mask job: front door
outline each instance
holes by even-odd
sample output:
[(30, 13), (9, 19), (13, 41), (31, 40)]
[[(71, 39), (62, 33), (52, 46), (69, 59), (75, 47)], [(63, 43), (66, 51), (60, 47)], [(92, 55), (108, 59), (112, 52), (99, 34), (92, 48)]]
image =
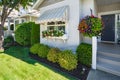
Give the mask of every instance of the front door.
[(111, 42), (115, 42), (115, 14), (110, 14), (112, 15), (103, 15), (101, 16), (102, 18), (104, 28), (101, 35), (101, 39), (102, 41)]

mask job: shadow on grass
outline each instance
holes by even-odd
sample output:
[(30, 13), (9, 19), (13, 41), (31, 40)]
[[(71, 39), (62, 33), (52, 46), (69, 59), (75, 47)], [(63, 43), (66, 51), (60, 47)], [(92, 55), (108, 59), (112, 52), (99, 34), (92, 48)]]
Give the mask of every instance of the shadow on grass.
[(78, 80), (78, 79), (74, 77), (70, 77), (72, 76), (68, 74), (61, 71), (46, 64), (41, 62), (39, 62), (36, 60), (32, 59), (29, 55), (29, 48), (25, 47), (17, 46), (18, 47), (14, 46), (12, 47), (8, 48), (10, 49), (5, 50), (5, 54), (12, 55), (10, 56), (16, 57), (16, 58), (28, 63), (29, 64), (36, 65), (34, 64), (39, 63), (41, 65), (50, 69), (56, 73), (57, 73), (65, 77), (70, 80)]

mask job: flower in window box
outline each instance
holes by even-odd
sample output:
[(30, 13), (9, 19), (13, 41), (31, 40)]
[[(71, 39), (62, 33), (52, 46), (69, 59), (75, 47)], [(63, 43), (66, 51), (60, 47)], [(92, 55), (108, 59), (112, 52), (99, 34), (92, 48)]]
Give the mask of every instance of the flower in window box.
[(47, 31), (42, 31), (42, 36), (43, 38), (47, 36)]

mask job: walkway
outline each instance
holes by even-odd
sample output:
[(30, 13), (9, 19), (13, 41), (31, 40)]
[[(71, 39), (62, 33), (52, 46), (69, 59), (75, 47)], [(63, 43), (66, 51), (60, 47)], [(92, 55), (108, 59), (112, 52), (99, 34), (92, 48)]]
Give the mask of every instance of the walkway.
[(118, 76), (104, 72), (97, 70), (91, 70), (89, 73), (87, 80), (120, 80), (120, 76)]

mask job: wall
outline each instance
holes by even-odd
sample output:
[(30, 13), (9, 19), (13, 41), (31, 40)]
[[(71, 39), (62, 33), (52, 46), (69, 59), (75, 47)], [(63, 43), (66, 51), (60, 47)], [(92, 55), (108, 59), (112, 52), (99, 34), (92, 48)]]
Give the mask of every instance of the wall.
[(120, 1), (119, 3), (115, 3), (106, 5), (99, 5), (98, 8), (98, 14), (100, 12), (104, 12), (113, 11), (120, 10)]
[[(64, 1), (56, 3), (57, 4), (53, 4), (42, 8), (40, 8), (41, 14), (45, 11), (49, 9), (55, 8), (67, 5), (69, 6), (69, 18), (68, 25), (65, 27), (67, 27), (68, 35), (69, 37), (67, 41), (65, 42), (61, 40), (57, 40), (47, 39), (42, 38), (42, 34), (41, 37), (40, 41), (41, 40), (42, 41), (40, 42), (51, 46), (58, 47), (62, 49), (70, 49), (74, 51), (75, 51), (77, 46), (78, 46), (80, 42), (79, 35), (78, 27), (79, 23), (79, 13), (80, 15), (79, 11), (80, 13), (79, 9), (80, 11), (79, 6), (80, 8), (79, 4), (79, 0), (73, 1), (75, 0), (64, 0)], [(40, 28), (41, 32), (46, 29), (46, 27), (42, 25), (41, 26)]]
[[(80, 0), (82, 4), (80, 5), (82, 5), (81, 8), (81, 19), (88, 15), (91, 15), (90, 9), (94, 10), (93, 11), (93, 13), (96, 17), (97, 13), (96, 15), (97, 11), (96, 9), (97, 9), (96, 5), (96, 1), (94, 0)], [(92, 43), (92, 39), (88, 37), (83, 37), (85, 36), (81, 35), (82, 39), (81, 39), (83, 42), (91, 44)]]

